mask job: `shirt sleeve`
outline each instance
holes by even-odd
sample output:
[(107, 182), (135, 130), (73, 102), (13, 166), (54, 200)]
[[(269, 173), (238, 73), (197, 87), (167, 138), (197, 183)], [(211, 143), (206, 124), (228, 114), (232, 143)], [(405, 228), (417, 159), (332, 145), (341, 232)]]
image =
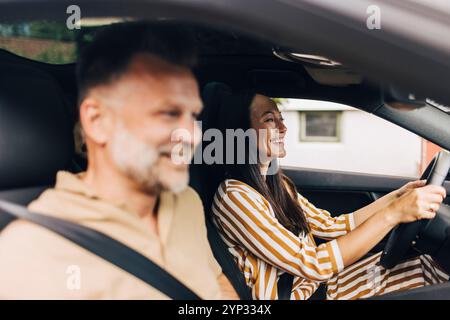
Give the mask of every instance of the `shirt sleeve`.
[(221, 212), (218, 217), (220, 224), (224, 231), (257, 257), (286, 272), (314, 281), (326, 281), (334, 274), (340, 272), (343, 268), (342, 256), (336, 240), (331, 241), (317, 246), (311, 240), (308, 235), (302, 236), (297, 236), (282, 226), (271, 213), (269, 207), (245, 192), (235, 191), (222, 193), (214, 202), (215, 210)]
[(355, 228), (353, 213), (343, 214), (333, 218), (327, 210), (317, 208), (304, 197), (300, 194), (298, 194), (298, 200), (305, 214), (313, 235), (319, 238), (326, 239), (334, 239), (346, 234)]

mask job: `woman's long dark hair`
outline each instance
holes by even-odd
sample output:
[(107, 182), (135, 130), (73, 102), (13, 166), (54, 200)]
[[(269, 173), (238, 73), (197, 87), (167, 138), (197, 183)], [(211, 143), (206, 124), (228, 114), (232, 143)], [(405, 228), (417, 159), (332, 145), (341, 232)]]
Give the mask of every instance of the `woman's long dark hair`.
[[(218, 172), (222, 172), (224, 179), (236, 179), (249, 185), (261, 194), (270, 204), (278, 221), (287, 229), (297, 235), (302, 232), (309, 233), (310, 229), (302, 208), (297, 200), (297, 191), (293, 182), (283, 174), (280, 168), (273, 174), (267, 175), (265, 178), (261, 173), (259, 165), (249, 161), (250, 155), (251, 141), (245, 145), (245, 158), (246, 160), (244, 164), (237, 164), (236, 157), (242, 149), (238, 151), (235, 144), (233, 164), (224, 164)], [(251, 128), (250, 113), (250, 106), (255, 93), (242, 93), (235, 94), (226, 106), (222, 105), (227, 110), (222, 110), (219, 121), (219, 128), (226, 138), (225, 129), (240, 129), (247, 130)], [(277, 160), (273, 160), (270, 166), (277, 166)]]

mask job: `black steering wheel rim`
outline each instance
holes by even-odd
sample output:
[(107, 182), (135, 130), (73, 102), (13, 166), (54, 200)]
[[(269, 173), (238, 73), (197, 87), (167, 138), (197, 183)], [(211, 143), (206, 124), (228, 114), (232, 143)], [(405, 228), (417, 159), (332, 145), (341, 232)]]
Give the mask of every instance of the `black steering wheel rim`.
[[(424, 219), (410, 223), (401, 224), (394, 228), (389, 237), (382, 254), (380, 262), (383, 267), (387, 269), (390, 269), (396, 266), (409, 250), (419, 239), (420, 232), (426, 228), (426, 226), (433, 220), (428, 220)], [(421, 179), (428, 179), (426, 184), (443, 185), (444, 182), (450, 168), (450, 154), (446, 151), (441, 151), (436, 156), (424, 172)]]

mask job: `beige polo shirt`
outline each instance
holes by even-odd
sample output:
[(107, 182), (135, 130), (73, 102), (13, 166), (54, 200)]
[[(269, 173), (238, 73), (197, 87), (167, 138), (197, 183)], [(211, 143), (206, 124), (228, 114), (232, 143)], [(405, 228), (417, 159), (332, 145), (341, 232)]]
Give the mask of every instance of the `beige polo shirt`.
[[(201, 297), (205, 299), (220, 299), (220, 290), (217, 279), (221, 273), (221, 269), (215, 260), (208, 243), (202, 205), (198, 195), (190, 188), (177, 195), (167, 192), (161, 193), (158, 211), (158, 224), (159, 236), (135, 214), (127, 211), (125, 203), (111, 203), (100, 198), (80, 179), (80, 175), (74, 175), (67, 172), (58, 172), (56, 188), (47, 190), (35, 201), (28, 206), (31, 211), (41, 213), (75, 222), (102, 232), (125, 244), (149, 258), (173, 275)], [(169, 298), (128, 273), (58, 235), (44, 228), (28, 222), (21, 220), (12, 223), (0, 233), (0, 298), (24, 299), (166, 299)]]

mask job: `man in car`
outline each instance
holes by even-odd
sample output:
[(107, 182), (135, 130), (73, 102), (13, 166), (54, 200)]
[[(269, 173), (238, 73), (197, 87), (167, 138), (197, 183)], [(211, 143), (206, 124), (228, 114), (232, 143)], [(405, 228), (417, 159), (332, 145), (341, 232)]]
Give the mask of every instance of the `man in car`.
[[(195, 121), (202, 108), (198, 85), (191, 71), (196, 59), (192, 40), (186, 32), (172, 25), (134, 23), (113, 25), (103, 30), (85, 50), (80, 59), (77, 72), (78, 79), (80, 121), (88, 153), (88, 171), (78, 174), (59, 171), (55, 187), (46, 191), (28, 207), (32, 211), (68, 220), (99, 231), (127, 245), (155, 262), (204, 299), (232, 298), (237, 297), (213, 256), (207, 240), (202, 204), (197, 194), (188, 187), (188, 165), (173, 162), (170, 156), (175, 145), (182, 145), (184, 150), (193, 150), (198, 143), (201, 135)], [(0, 234), (0, 298), (113, 299), (165, 299), (167, 296), (110, 263), (50, 231), (31, 223), (21, 220), (14, 222)], [(173, 140), (172, 134), (177, 128), (191, 133)]]

